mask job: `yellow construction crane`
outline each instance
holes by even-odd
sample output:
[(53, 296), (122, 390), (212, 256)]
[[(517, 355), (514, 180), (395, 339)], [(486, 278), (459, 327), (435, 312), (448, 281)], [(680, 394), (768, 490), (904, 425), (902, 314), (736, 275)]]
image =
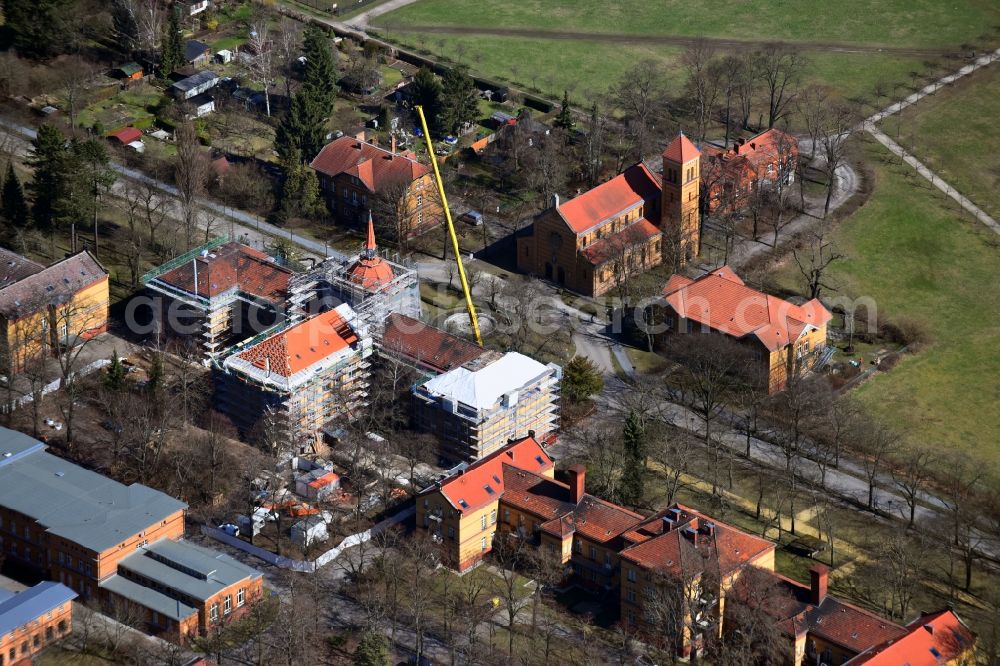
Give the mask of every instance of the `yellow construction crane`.
[(426, 120), (422, 106), (416, 105), (416, 110), (419, 116), (429, 155), (446, 219), (450, 237), (469, 316), (471, 325), (477, 342), (482, 348), (483, 344), (477, 315), (461, 257), (457, 236), (449, 208), (443, 183), (438, 166)]

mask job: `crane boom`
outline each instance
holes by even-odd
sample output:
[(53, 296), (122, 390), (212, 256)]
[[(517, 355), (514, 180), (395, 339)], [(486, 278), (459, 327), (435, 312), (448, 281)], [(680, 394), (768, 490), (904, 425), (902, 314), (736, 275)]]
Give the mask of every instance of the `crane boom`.
[(477, 314), (461, 257), (457, 236), (450, 212), (442, 179), (440, 173), (422, 106), (416, 105), (416, 110), (420, 119), (422, 130), (427, 144), (428, 152), (433, 169), (438, 190), (444, 211), (454, 254), (471, 324), (477, 344), (482, 348), (483, 344)]

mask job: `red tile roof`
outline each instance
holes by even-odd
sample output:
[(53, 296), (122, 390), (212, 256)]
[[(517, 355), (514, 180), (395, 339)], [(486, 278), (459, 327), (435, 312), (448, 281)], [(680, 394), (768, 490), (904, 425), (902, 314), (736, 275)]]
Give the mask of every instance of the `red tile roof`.
[(643, 217), (618, 232), (605, 237), (591, 244), (581, 251), (582, 256), (596, 267), (621, 255), (622, 251), (633, 246), (643, 244), (660, 235), (660, 230), (645, 218)]
[(527, 437), (509, 444), (489, 455), (471, 464), (463, 470), (443, 480), (437, 485), (424, 491), (428, 493), (438, 489), (454, 508), (460, 512), (474, 511), (498, 499), (504, 492), (504, 464), (529, 471), (539, 473), (552, 469), (554, 463), (538, 442), (533, 437)]
[(348, 280), (370, 291), (375, 291), (391, 282), (395, 276), (392, 268), (385, 260), (377, 255), (377, 248), (375, 240), (373, 219), (369, 212), (367, 238), (363, 252), (355, 263), (348, 271)]
[(695, 280), (685, 282), (686, 278), (671, 277), (664, 290), (664, 297), (677, 314), (737, 338), (753, 335), (771, 351), (780, 349), (796, 339), (809, 326), (819, 327), (827, 323), (833, 316), (816, 298), (799, 306), (748, 287), (727, 265)]
[[(766, 131), (747, 140), (740, 139), (730, 148), (721, 148), (711, 145), (706, 145), (703, 151), (704, 157), (701, 166), (701, 180), (710, 184), (721, 179), (738, 180), (744, 177), (749, 178), (762, 167), (778, 163), (780, 156), (790, 161), (796, 159), (798, 152), (797, 141), (794, 136), (775, 128)], [(760, 176), (767, 175), (761, 172)]]
[(863, 664), (870, 666), (898, 666), (905, 663), (911, 666), (936, 666), (958, 657), (972, 649), (975, 641), (975, 635), (952, 610), (943, 610), (935, 613), (923, 614), (906, 626), (907, 634), (900, 638), (884, 642), (869, 649), (847, 662), (847, 666), (856, 666)]
[(292, 271), (273, 262), (263, 252), (235, 242), (229, 242), (217, 248), (204, 257), (200, 256), (159, 276), (158, 280), (189, 293), (194, 293), (194, 263), (197, 263), (197, 295), (212, 298), (235, 287), (244, 292), (275, 303), (284, 299)]
[(352, 331), (349, 325), (336, 310), (331, 310), (306, 320), (270, 337), (240, 353), (238, 357), (251, 363), (258, 368), (265, 369), (284, 377), (288, 377), (303, 370), (358, 341), (357, 335)]
[(501, 500), (504, 504), (536, 516), (544, 522), (539, 525), (540, 529), (560, 538), (575, 533), (597, 543), (607, 543), (643, 521), (643, 516), (585, 493), (577, 505), (572, 502), (569, 485), (510, 465), (504, 465), (504, 476), (505, 490)]
[(123, 145), (126, 145), (141, 138), (142, 134), (140, 130), (134, 127), (126, 127), (108, 135), (108, 139), (114, 139), (118, 141)]
[(402, 314), (392, 312), (387, 319), (382, 342), (382, 347), (391, 354), (400, 356), (421, 366), (443, 373), (463, 365), (483, 355), (485, 350), (466, 340)]
[(696, 146), (681, 132), (666, 148), (663, 153), (663, 158), (681, 164), (686, 163), (698, 157), (701, 153)]
[[(778, 626), (786, 635), (793, 636), (807, 634), (838, 645), (851, 652), (858, 654), (878, 644), (898, 639), (906, 634), (906, 629), (873, 613), (833, 597), (828, 594), (819, 605), (812, 604), (810, 587), (775, 573), (771, 573), (788, 594), (783, 603), (769, 612), (778, 614), (780, 620)], [(892, 662), (901, 666), (902, 662)]]
[(377, 192), (386, 185), (397, 180), (411, 182), (428, 174), (429, 167), (416, 161), (412, 157), (386, 150), (348, 136), (344, 136), (326, 145), (314, 159), (310, 166), (317, 171), (331, 177), (343, 174), (350, 175), (360, 179), (370, 192)]
[(615, 178), (603, 183), (557, 207), (558, 212), (574, 232), (578, 234), (583, 233), (604, 221), (618, 217), (626, 211), (644, 202), (655, 199), (660, 195), (661, 187), (658, 177), (640, 163), (627, 169)]
[(717, 564), (720, 576), (727, 576), (775, 547), (770, 541), (747, 533), (699, 513), (683, 505), (675, 504), (665, 511), (655, 515), (634, 529), (625, 533), (624, 539), (635, 544), (623, 550), (621, 556), (644, 568), (689, 577), (699, 574), (709, 560)]

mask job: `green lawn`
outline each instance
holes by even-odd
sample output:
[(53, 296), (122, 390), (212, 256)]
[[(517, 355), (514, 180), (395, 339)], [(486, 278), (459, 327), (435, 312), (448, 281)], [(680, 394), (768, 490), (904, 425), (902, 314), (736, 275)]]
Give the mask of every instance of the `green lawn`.
[(896, 115), (884, 122), (884, 130), (894, 137), (899, 136), (899, 141), (951, 184), (995, 218), (1000, 216), (1000, 170), (995, 159), (1000, 152), (1000, 129), (996, 127), (997, 101), (1000, 96), (1000, 67), (990, 66), (965, 77), (952, 87), (923, 100), (912, 109), (904, 112), (901, 121)]
[[(967, 215), (960, 215), (957, 205), (908, 169), (887, 162), (889, 153), (869, 140), (863, 149), (874, 171), (874, 193), (864, 206), (836, 228), (833, 237), (848, 258), (830, 269), (842, 293), (854, 297), (870, 296), (877, 304), (880, 321), (908, 319), (921, 323), (929, 334), (930, 344), (904, 360), (890, 372), (878, 374), (854, 392), (873, 412), (889, 420), (912, 441), (932, 445), (945, 450), (964, 450), (977, 457), (1000, 479), (1000, 413), (995, 409), (1000, 391), (1000, 321), (995, 314), (1000, 310), (1000, 253), (995, 245), (1000, 238)], [(795, 280), (796, 269), (792, 265), (780, 276), (787, 285)]]
[[(491, 36), (473, 31), (496, 27), (533, 30), (688, 37), (699, 36), (746, 40), (775, 39), (816, 43), (954, 50), (966, 42), (997, 42), (991, 27), (1000, 23), (1000, 8), (991, 0), (967, 0), (960, 8), (933, 0), (849, 0), (845, 3), (784, 2), (765, 0), (758, 2), (684, 3), (674, 0), (656, 3), (624, 2), (610, 3), (593, 0), (528, 0), (516, 3), (489, 0), (473, 3), (462, 0), (421, 0), (372, 21), (391, 41), (465, 63), (481, 74), (500, 78), (558, 97), (567, 89), (575, 99), (587, 101), (593, 93), (602, 93), (635, 63), (647, 58), (662, 63), (675, 93), (684, 82), (678, 58), (682, 48), (676, 45), (559, 39), (530, 36)], [(849, 96), (868, 95), (876, 82), (909, 83), (911, 71), (922, 71), (929, 55), (810, 50), (806, 79), (828, 82)], [(469, 28), (470, 35), (420, 33), (419, 26), (443, 26)]]

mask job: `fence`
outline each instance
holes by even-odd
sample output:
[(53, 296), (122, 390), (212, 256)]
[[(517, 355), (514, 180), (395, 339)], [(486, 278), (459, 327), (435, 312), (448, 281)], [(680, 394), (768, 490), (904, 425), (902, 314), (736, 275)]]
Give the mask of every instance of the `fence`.
[[(34, 398), (30, 393), (0, 405), (0, 413), (6, 413), (17, 409), (24, 405), (32, 402)], [(78, 370), (71, 376), (82, 376), (104, 367), (112, 362), (108, 359), (98, 359)], [(40, 396), (44, 396), (57, 390), (61, 385), (62, 379), (57, 379), (42, 387), (40, 392)], [(15, 381), (17, 377), (12, 377), (7, 381)]]
[(209, 537), (232, 546), (278, 567), (305, 573), (312, 573), (338, 557), (347, 549), (361, 544), (380, 534), (390, 527), (412, 517), (415, 512), (415, 507), (411, 506), (384, 520), (367, 530), (347, 537), (337, 546), (329, 550), (310, 561), (296, 560), (281, 556), (212, 527), (202, 525), (201, 532)]

